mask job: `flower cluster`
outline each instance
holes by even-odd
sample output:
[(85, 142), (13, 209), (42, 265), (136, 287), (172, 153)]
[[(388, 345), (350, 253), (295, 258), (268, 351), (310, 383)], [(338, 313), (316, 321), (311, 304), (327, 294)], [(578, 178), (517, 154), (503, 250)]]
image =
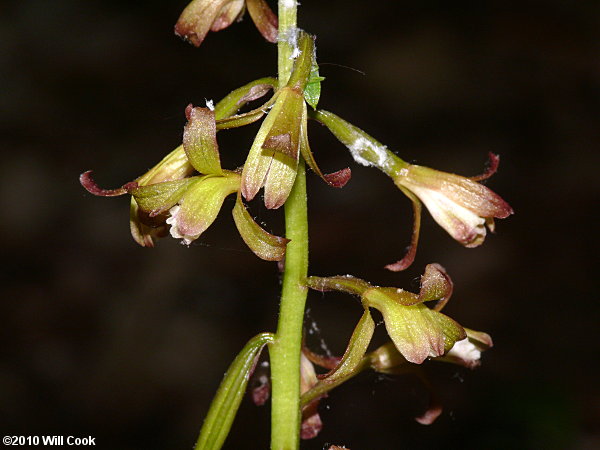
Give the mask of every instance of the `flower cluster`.
[[(204, 107), (187, 106), (182, 143), (145, 174), (117, 189), (101, 189), (87, 171), (80, 176), (80, 183), (92, 194), (105, 197), (130, 195), (130, 230), (135, 241), (144, 247), (153, 247), (156, 239), (169, 234), (189, 246), (212, 225), (228, 196), (236, 195), (232, 213), (235, 224), (244, 242), (260, 259), (283, 262), (289, 240), (269, 233), (253, 219), (244, 202), (251, 202), (262, 191), (265, 208), (277, 209), (285, 204), (305, 163), (329, 186), (341, 188), (350, 180), (351, 170), (347, 168), (328, 174), (321, 171), (310, 148), (308, 136), (308, 118), (323, 124), (346, 146), (357, 163), (379, 169), (391, 178), (394, 183), (413, 203), (414, 222), (411, 244), (402, 259), (385, 267), (393, 271), (405, 270), (415, 261), (423, 203), (436, 222), (463, 246), (471, 248), (483, 244), (488, 229), (493, 232), (495, 219), (508, 217), (514, 211), (501, 197), (479, 182), (491, 176), (498, 169), (499, 157), (490, 153), (490, 167), (483, 175), (469, 178), (406, 162), (365, 132), (332, 113), (317, 109), (322, 78), (316, 61), (314, 36), (294, 28), (280, 38), (293, 46), (293, 67), (287, 82), (268, 77), (256, 80), (233, 91), (214, 106), (211, 101)], [(381, 287), (351, 276), (306, 277), (307, 271), (297, 274), (294, 284), (305, 295), (306, 287), (321, 291), (341, 291), (360, 297), (364, 311), (342, 357), (322, 357), (303, 347), (299, 366), (302, 415), (301, 438), (315, 437), (323, 427), (317, 404), (331, 390), (363, 370), (370, 368), (381, 373), (396, 373), (417, 368), (429, 358), (471, 368), (478, 367), (482, 351), (492, 346), (492, 339), (485, 333), (468, 329), (441, 312), (452, 295), (453, 282), (440, 264), (428, 264), (422, 277), (419, 293), (413, 293), (394, 287)], [(175, 27), (175, 33), (198, 47), (210, 31), (219, 31), (240, 19), (246, 9), (262, 35), (270, 42), (278, 42), (278, 19), (264, 0), (193, 0), (184, 10)], [(226, 436), (247, 383), (264, 346), (277, 342), (278, 335), (263, 333), (251, 340), (234, 361), (223, 382), (203, 427), (198, 447), (209, 441), (218, 449)], [(229, 170), (222, 168), (217, 136), (219, 131), (251, 124), (264, 117), (242, 166)], [(382, 315), (390, 342), (368, 353), (376, 324), (371, 314), (373, 308)], [(432, 423), (442, 410), (437, 401), (432, 401), (430, 407), (417, 421), (424, 424)], [(253, 393), (256, 404), (263, 404), (269, 396), (269, 382), (263, 380)], [(272, 91), (272, 95), (256, 109), (240, 112), (248, 103), (262, 98)], [(328, 373), (317, 375), (314, 364), (326, 369)]]
[[(145, 174), (120, 188), (110, 190), (99, 188), (88, 171), (81, 175), (80, 182), (91, 194), (108, 197), (131, 194), (130, 223), (133, 237), (141, 246), (152, 247), (156, 238), (163, 237), (168, 233), (188, 245), (201, 236), (215, 220), (227, 196), (236, 194), (237, 198), (233, 212), (233, 218), (243, 240), (256, 255), (265, 260), (280, 261), (284, 257), (287, 239), (270, 234), (256, 223), (245, 207), (242, 198), (250, 202), (263, 187), (266, 208), (275, 209), (281, 207), (287, 199), (294, 183), (301, 154), (317, 175), (333, 187), (344, 187), (352, 174), (348, 168), (329, 174), (323, 174), (316, 163), (308, 144), (306, 87), (322, 80), (315, 69), (314, 37), (300, 31), (298, 38), (299, 55), (295, 61), (292, 73), (285, 87), (276, 90), (270, 99), (258, 108), (239, 114), (239, 110), (247, 103), (260, 98), (276, 88), (277, 80), (272, 78), (262, 78), (233, 91), (215, 106), (199, 107), (188, 106), (185, 111), (187, 120), (183, 134), (183, 143)], [(248, 125), (262, 118), (266, 113), (266, 118), (255, 138), (243, 167), (233, 170), (226, 170), (221, 167), (216, 131)], [(204, 2), (191, 2), (190, 7)], [(228, 2), (232, 8), (238, 2)]]

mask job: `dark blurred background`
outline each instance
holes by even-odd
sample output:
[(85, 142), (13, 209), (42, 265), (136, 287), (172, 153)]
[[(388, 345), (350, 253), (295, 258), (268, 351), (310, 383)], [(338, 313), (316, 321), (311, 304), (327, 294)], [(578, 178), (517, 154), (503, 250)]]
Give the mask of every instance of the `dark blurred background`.
[[(418, 277), (427, 263), (440, 262), (455, 280), (455, 295), (445, 311), (467, 327), (489, 331), (496, 343), (476, 372), (428, 361), (423, 367), (445, 406), (439, 421), (427, 427), (414, 422), (427, 403), (428, 393), (415, 377), (363, 374), (335, 391), (321, 405), (324, 431), (302, 448), (321, 449), (327, 442), (360, 449), (600, 449), (600, 407), (597, 279), (592, 273), (596, 261), (598, 150), (600, 143), (600, 3), (596, 1), (436, 1), (360, 2), (303, 0), (299, 25), (316, 34), (321, 72), (326, 78), (320, 105), (364, 128), (407, 160), (465, 175), (481, 173), (488, 150), (501, 155), (500, 171), (487, 184), (512, 204), (517, 214), (497, 223), (497, 231), (477, 250), (461, 248), (426, 213), (417, 262), (406, 273), (392, 274), (382, 268), (402, 255), (410, 235), (411, 205), (382, 173), (354, 164), (345, 149), (319, 125), (311, 124), (312, 147), (325, 171), (352, 166), (353, 178), (343, 190), (331, 189), (310, 175), (311, 274), (327, 275), (351, 273), (379, 284), (418, 290)], [(0, 342), (0, 426), (2, 434), (94, 436), (100, 449), (191, 449), (211, 399), (228, 364), (251, 335), (276, 328), (279, 283), (276, 265), (255, 259), (238, 236), (229, 214), (233, 199), (229, 199), (215, 224), (189, 249), (168, 238), (151, 250), (138, 247), (128, 235), (128, 198), (97, 199), (80, 188), (78, 174), (93, 168), (100, 185), (114, 188), (139, 176), (181, 141), (185, 105), (215, 99), (255, 78), (275, 74), (276, 47), (263, 41), (248, 18), (225, 31), (209, 35), (199, 50), (174, 37), (172, 27), (187, 1), (23, 0), (3, 2), (0, 14), (0, 190), (3, 261)], [(362, 310), (358, 301), (347, 296), (310, 294), (309, 316), (332, 352), (340, 354)], [(269, 406), (257, 408), (246, 398), (225, 448), (268, 448)], [(242, 163), (257, 126), (218, 134), (222, 157), (230, 169)], [(280, 214), (266, 213), (255, 201), (252, 212), (281, 234)], [(382, 343), (386, 332), (379, 326), (376, 339)]]

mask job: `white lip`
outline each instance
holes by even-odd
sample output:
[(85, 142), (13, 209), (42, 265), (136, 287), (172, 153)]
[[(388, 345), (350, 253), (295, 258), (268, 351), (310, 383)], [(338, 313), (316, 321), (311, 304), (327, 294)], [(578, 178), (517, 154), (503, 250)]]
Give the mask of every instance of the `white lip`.
[(174, 205), (169, 211), (170, 217), (166, 219), (166, 223), (170, 225), (170, 233), (173, 238), (178, 239), (182, 239), (182, 243), (188, 246), (196, 239), (200, 236), (198, 235), (193, 236), (182, 234), (180, 231), (177, 220), (177, 216), (180, 209), (180, 205)]
[(482, 243), (486, 235), (485, 219), (458, 203), (452, 200), (439, 191), (412, 185), (407, 187), (416, 195), (421, 199), (436, 222), (442, 227), (455, 239), (468, 247), (473, 247)]

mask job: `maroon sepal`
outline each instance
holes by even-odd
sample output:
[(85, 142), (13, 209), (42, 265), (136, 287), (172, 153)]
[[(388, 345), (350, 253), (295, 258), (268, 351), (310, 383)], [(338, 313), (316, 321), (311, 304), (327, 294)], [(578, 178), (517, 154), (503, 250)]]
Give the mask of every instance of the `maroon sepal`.
[(98, 186), (92, 177), (92, 169), (81, 174), (79, 180), (82, 186), (89, 192), (94, 195), (98, 196), (109, 197), (113, 197), (123, 195), (138, 187), (138, 183), (134, 181), (127, 183), (121, 187), (116, 189), (104, 189)]
[(323, 428), (323, 424), (318, 412), (318, 406), (319, 402), (322, 397), (319, 398), (305, 406), (302, 411), (302, 419), (300, 435), (301, 439), (306, 440), (315, 438)]
[(414, 261), (418, 245), (420, 229), (421, 219), (422, 205), (420, 201), (413, 193), (406, 189), (400, 187), (403, 193), (411, 200), (413, 208), (413, 231), (410, 244), (403, 258), (396, 262), (385, 266), (386, 269), (396, 272), (402, 271), (408, 268)]
[(336, 188), (340, 188), (344, 187), (351, 178), (351, 168), (345, 168), (338, 171), (328, 174), (323, 175), (324, 180), (331, 186)]
[(475, 181), (479, 181), (486, 180), (496, 173), (498, 169), (500, 160), (500, 156), (490, 152), (488, 154), (488, 160), (485, 170), (482, 174), (469, 178)]

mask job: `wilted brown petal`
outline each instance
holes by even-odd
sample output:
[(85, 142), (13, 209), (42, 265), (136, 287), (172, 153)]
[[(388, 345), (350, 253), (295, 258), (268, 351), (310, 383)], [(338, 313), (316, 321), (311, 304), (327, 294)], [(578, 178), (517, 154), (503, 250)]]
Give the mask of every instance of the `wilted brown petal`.
[(315, 401), (303, 408), (302, 415), (301, 431), (300, 434), (301, 439), (306, 440), (315, 438), (323, 428), (323, 424), (318, 411), (318, 406), (319, 400), (315, 400)]

